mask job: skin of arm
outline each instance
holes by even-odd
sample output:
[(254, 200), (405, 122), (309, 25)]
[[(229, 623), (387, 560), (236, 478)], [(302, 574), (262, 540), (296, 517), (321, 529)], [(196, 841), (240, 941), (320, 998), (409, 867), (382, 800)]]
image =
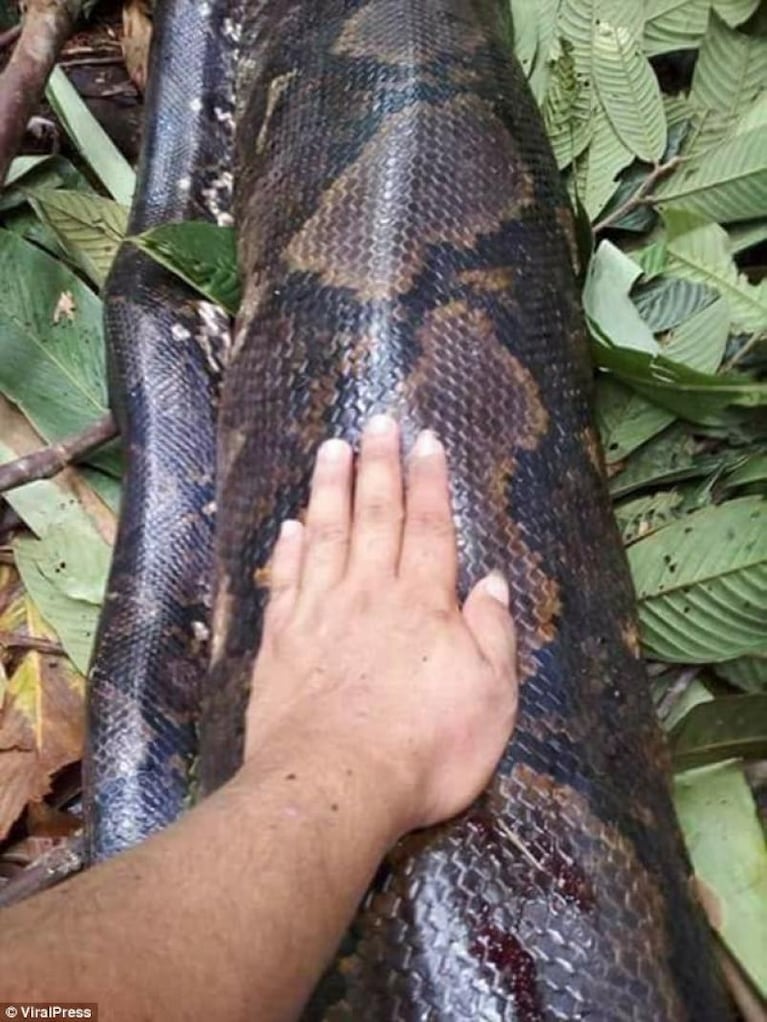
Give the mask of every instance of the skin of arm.
[(419, 434), (403, 479), (398, 424), (386, 415), (368, 422), (356, 466), (348, 443), (328, 440), (318, 453), (305, 524), (284, 522), (272, 559), (270, 598), (248, 712), (246, 754), (242, 768), (228, 784), (175, 824), (143, 845), (1, 914), (0, 923), (3, 1001), (95, 1001), (108, 1021), (207, 1019), (276, 1022), (296, 1018), (338, 943), (384, 854), (405, 832), (449, 818), (464, 809), (483, 789), (504, 749), (514, 723), (517, 704), (514, 633), (505, 581), (495, 573), (478, 582), (461, 609), (456, 598), (457, 559), (444, 448), (430, 431)]

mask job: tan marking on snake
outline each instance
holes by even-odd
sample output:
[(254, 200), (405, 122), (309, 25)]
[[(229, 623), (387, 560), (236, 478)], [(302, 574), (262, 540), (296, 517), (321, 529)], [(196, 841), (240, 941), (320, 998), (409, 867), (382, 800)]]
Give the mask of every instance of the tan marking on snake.
[(575, 231), (573, 216), (569, 207), (558, 207), (555, 213), (556, 219), (562, 229), (568, 248), (568, 252), (573, 270), (576, 276), (580, 273), (581, 267), (580, 258)]
[[(354, 163), (343, 171), (323, 193), (317, 209), (287, 246), (285, 257), (290, 270), (317, 274), (325, 285), (351, 289), (362, 301), (391, 298), (409, 292), (422, 268), (424, 256), (430, 245), (445, 244), (470, 251), (481, 236), (497, 232), (502, 224), (536, 201), (534, 183), (529, 172), (520, 168), (510, 136), (487, 104), (475, 97), (462, 95), (443, 104), (418, 102), (390, 116), (362, 150)], [(489, 164), (480, 180), (472, 171), (472, 162), (462, 154), (480, 145), (486, 148)], [(391, 208), (388, 197), (395, 189), (401, 197), (395, 217), (380, 218), (380, 208)], [(465, 194), (473, 194), (471, 215), (466, 215)], [(371, 235), (368, 224), (376, 222), (377, 230)]]
[(461, 284), (467, 285), (480, 293), (485, 292), (493, 293), (500, 292), (512, 292), (516, 276), (515, 268), (508, 266), (485, 268), (460, 271), (457, 276)]
[(636, 659), (641, 658), (641, 648), (640, 635), (637, 623), (633, 619), (623, 623), (621, 630), (621, 635), (624, 647), (629, 651), (630, 655)]
[[(413, 17), (409, 32), (398, 31), (395, 27), (401, 26), (404, 13), (401, 0), (376, 0), (354, 13), (346, 23), (333, 48), (333, 54), (343, 56), (372, 58), (379, 63), (409, 66), (432, 63), (440, 54), (453, 52), (455, 27), (446, 23), (438, 8), (431, 8), (424, 3), (417, 19)], [(462, 52), (469, 56), (484, 45), (483, 34), (476, 25), (466, 22), (461, 26)]]
[(598, 436), (594, 428), (590, 426), (581, 431), (579, 438), (591, 464), (598, 473), (602, 475), (604, 470), (601, 446)]
[[(544, 571), (542, 555), (531, 549), (510, 505), (509, 488), (516, 466), (516, 450), (535, 451), (550, 426), (550, 419), (534, 377), (500, 341), (489, 313), (457, 298), (429, 312), (416, 336), (423, 352), (406, 379), (399, 385), (398, 394), (402, 413), (415, 411), (420, 422), (435, 424), (442, 401), (441, 388), (449, 384), (460, 419), (478, 423), (485, 441), (476, 447), (475, 470), (485, 495), (481, 503), (470, 508), (477, 533), (500, 536), (499, 567), (503, 566), (510, 583), (518, 634), (518, 673), (522, 682), (537, 672), (536, 652), (553, 640), (561, 607), (559, 584)], [(513, 419), (516, 425), (513, 448), (505, 440), (504, 424), (488, 415), (489, 407)], [(461, 368), (451, 380), (435, 380), (432, 367), (440, 362)], [(458, 470), (455, 498), (461, 506), (460, 478), (465, 474)], [(447, 435), (448, 453), (455, 464), (461, 453), (452, 449)], [(488, 389), (498, 387), (504, 400), (488, 396)], [(454, 348), (454, 354), (446, 359), (445, 348)]]

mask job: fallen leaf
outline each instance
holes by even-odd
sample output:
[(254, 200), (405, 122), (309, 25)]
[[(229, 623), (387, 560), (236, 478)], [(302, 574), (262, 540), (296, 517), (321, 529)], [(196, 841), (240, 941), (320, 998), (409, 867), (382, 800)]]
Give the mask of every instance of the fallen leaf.
[[(51, 777), (64, 766), (81, 758), (84, 736), (84, 679), (65, 658), (30, 650), (25, 652), (20, 662), (8, 680), (0, 714), (0, 841), (4, 838), (27, 804), (41, 800), (49, 790)], [(55, 639), (55, 633), (47, 626), (31, 600), (24, 594), (24, 631), (27, 635), (45, 639)]]
[(146, 0), (128, 0), (123, 9), (123, 33), (121, 43), (125, 63), (130, 79), (141, 93), (145, 90), (147, 80), (149, 51), (152, 33), (152, 22), (149, 15), (150, 7)]

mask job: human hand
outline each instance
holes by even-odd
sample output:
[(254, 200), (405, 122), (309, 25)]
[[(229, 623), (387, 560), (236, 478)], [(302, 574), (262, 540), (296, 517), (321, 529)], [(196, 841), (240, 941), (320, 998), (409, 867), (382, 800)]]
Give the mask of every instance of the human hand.
[(392, 836), (448, 818), (463, 810), (483, 789), (505, 748), (516, 717), (517, 699), (514, 629), (508, 609), (508, 588), (502, 577), (494, 573), (477, 583), (461, 609), (456, 598), (457, 551), (449, 500), (448, 473), (444, 448), (430, 431), (420, 434), (409, 460), (406, 497), (403, 493), (399, 430), (393, 418), (376, 415), (365, 429), (356, 471), (350, 446), (337, 438), (322, 445), (317, 457), (305, 527), (293, 520), (284, 523), (272, 556), (270, 596), (248, 710), (246, 761), (254, 752), (312, 743), (329, 765), (337, 756), (363, 773), (372, 803), (390, 812)]

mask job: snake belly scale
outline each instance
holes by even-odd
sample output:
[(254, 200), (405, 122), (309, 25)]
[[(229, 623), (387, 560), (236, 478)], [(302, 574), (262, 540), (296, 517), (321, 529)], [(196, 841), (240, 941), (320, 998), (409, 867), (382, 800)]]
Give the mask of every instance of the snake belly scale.
[[(198, 742), (201, 789), (210, 792), (234, 773), (242, 754), (243, 712), (261, 628), (269, 554), (281, 519), (302, 511), (316, 445), (330, 434), (357, 441), (363, 421), (382, 409), (398, 416), (408, 444), (421, 427), (434, 427), (448, 448), (459, 542), (461, 595), (481, 573), (500, 567), (510, 582), (520, 644), (521, 710), (517, 731), (485, 795), (459, 819), (401, 841), (390, 853), (305, 1014), (307, 1019), (407, 1022), (412, 1020), (720, 1022), (728, 1017), (701, 916), (689, 896), (686, 862), (669, 795), (666, 754), (653, 714), (640, 658), (631, 581), (611, 513), (591, 410), (592, 373), (575, 277), (573, 222), (537, 110), (512, 52), (506, 4), (491, 0), (247, 0), (241, 5), (208, 0), (197, 6), (197, 29), (236, 24), (237, 43), (207, 88), (231, 101), (236, 68), (234, 211), (245, 292), (221, 386), (215, 459), (212, 452), (218, 376), (202, 353), (192, 373), (182, 370), (193, 344), (173, 352), (174, 372), (196, 389), (186, 407), (180, 457), (192, 452), (206, 480), (177, 512), (199, 531), (216, 476), (215, 540), (207, 519), (204, 549), (180, 589), (161, 562), (151, 584), (184, 612), (170, 619), (177, 653), (189, 668), (170, 683), (161, 669), (136, 673), (146, 643), (130, 551), (123, 524), (94, 670), (90, 763), (97, 835), (109, 833), (115, 816), (125, 845), (176, 815)], [(142, 405), (118, 372), (114, 388), (126, 441), (164, 474), (178, 470), (160, 457), (168, 441), (153, 428), (152, 393)], [(135, 790), (148, 748), (158, 752), (159, 768), (141, 775), (153, 792), (171, 776), (175, 794), (147, 824), (144, 802), (110, 801), (109, 764), (119, 743), (143, 752), (126, 758), (116, 791)], [(137, 305), (167, 308), (170, 331), (190, 302), (148, 278)], [(144, 485), (122, 513), (144, 543), (146, 510), (160, 498)], [(142, 194), (152, 189), (151, 167), (188, 123), (182, 120), (145, 153)], [(184, 173), (195, 185), (201, 169), (220, 165), (227, 138)], [(194, 639), (194, 620), (204, 620), (212, 632), (209, 671)], [(109, 300), (111, 318), (130, 290), (118, 263)], [(156, 48), (155, 75), (181, 44), (165, 31)], [(111, 652), (115, 631), (138, 651), (127, 664)], [(166, 10), (192, 18), (192, 1), (169, 0)], [(127, 694), (130, 712), (118, 727), (112, 707)], [(212, 621), (203, 594), (212, 572), (216, 582)], [(120, 317), (109, 319), (112, 346), (120, 350)], [(150, 97), (148, 115), (157, 119), (162, 89)], [(152, 649), (168, 657), (165, 631)], [(206, 89), (204, 72), (192, 87)]]

